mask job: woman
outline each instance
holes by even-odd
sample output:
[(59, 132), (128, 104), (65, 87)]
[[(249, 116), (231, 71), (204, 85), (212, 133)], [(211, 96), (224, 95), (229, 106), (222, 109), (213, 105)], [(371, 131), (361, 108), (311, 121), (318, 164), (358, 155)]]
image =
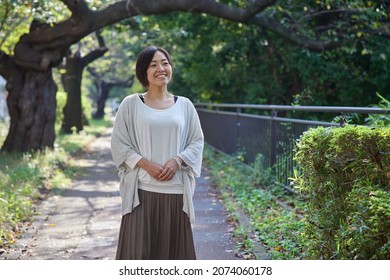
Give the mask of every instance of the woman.
[(114, 161), (119, 171), (120, 183), (120, 192), (122, 200), (122, 217), (116, 259), (196, 259), (191, 224), (194, 220), (193, 196), (195, 185), (195, 176), (200, 176), (203, 150), (203, 134), (198, 116), (194, 107), (190, 100), (181, 96), (175, 96), (168, 91), (168, 85), (172, 78), (172, 63), (170, 55), (164, 48), (149, 46), (140, 53), (136, 65), (136, 77), (147, 90), (141, 94), (134, 94), (126, 97), (120, 105), (116, 117), (111, 142), (111, 150)]

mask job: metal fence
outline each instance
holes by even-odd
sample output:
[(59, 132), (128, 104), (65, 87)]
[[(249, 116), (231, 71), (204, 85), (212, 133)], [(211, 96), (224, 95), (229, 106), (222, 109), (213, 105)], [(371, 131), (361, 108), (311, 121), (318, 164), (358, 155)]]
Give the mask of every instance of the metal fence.
[[(290, 179), (298, 168), (294, 159), (294, 149), (296, 142), (304, 132), (313, 127), (324, 126), (339, 126), (343, 124), (332, 122), (316, 121), (287, 117), (281, 117), (281, 115), (293, 115), (297, 113), (302, 115), (302, 112), (332, 113), (336, 116), (342, 116), (349, 113), (372, 114), (385, 114), (390, 112), (379, 108), (345, 107), (292, 106), (259, 105), (237, 104), (219, 104), (199, 103), (195, 105), (197, 109), (205, 136), (205, 141), (210, 145), (218, 150), (228, 154), (232, 154), (240, 152), (244, 155), (245, 163), (253, 163), (258, 155), (262, 156), (264, 168), (271, 168), (277, 181), (283, 184), (287, 187), (291, 185)], [(242, 112), (245, 110), (255, 110), (256, 114), (250, 114)]]

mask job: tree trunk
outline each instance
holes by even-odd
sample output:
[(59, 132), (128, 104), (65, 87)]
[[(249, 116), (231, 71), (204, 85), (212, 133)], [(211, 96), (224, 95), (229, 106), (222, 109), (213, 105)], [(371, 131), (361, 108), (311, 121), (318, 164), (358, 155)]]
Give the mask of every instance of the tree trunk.
[(114, 85), (103, 81), (103, 82), (100, 83), (100, 94), (97, 101), (97, 109), (93, 116), (94, 119), (103, 119), (103, 118), (105, 114), (104, 110), (105, 108), (106, 102), (109, 96), (109, 94)]
[(12, 80), (8, 81), (7, 88), (9, 92), (7, 100), (8, 108), (10, 116), (10, 127), (9, 132), (2, 148), (3, 150), (10, 151), (14, 150), (23, 151), (37, 150), (54, 146), (55, 134), (54, 128), (56, 105), (56, 97), (57, 87), (53, 79), (51, 69), (43, 72), (29, 71), (19, 71), (13, 74)]
[(79, 51), (76, 52), (72, 55), (67, 55), (66, 72), (62, 77), (64, 88), (67, 93), (67, 102), (63, 110), (64, 116), (62, 127), (62, 132), (67, 133), (71, 133), (74, 127), (78, 133), (83, 130), (83, 123), (88, 121), (83, 112), (81, 97), (81, 92), (82, 74), (85, 67), (90, 63), (104, 55), (108, 49), (103, 47), (91, 51), (87, 56), (82, 57)]
[[(81, 95), (81, 90), (72, 90), (67, 93), (67, 101), (65, 107), (63, 108), (63, 112), (64, 116), (61, 131), (68, 134), (72, 133), (74, 131), (79, 132), (83, 130), (82, 112)], [(74, 84), (72, 87), (76, 87)]]
[(66, 72), (62, 77), (62, 81), (64, 88), (67, 93), (67, 101), (63, 111), (64, 116), (61, 130), (65, 133), (72, 133), (72, 130), (75, 129), (77, 133), (83, 130), (82, 112), (81, 91), (81, 77), (84, 65), (81, 61), (80, 57), (76, 55), (76, 56), (67, 59)]

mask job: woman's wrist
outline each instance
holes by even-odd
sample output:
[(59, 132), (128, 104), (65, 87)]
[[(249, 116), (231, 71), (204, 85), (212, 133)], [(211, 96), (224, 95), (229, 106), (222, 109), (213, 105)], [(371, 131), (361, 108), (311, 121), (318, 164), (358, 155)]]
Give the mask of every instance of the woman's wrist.
[(176, 156), (173, 157), (173, 158), (176, 162), (178, 166), (178, 169), (181, 169), (182, 167), (183, 161), (180, 157)]
[(137, 166), (143, 169), (147, 169), (146, 168), (149, 162), (147, 159), (143, 158), (142, 158), (138, 161)]

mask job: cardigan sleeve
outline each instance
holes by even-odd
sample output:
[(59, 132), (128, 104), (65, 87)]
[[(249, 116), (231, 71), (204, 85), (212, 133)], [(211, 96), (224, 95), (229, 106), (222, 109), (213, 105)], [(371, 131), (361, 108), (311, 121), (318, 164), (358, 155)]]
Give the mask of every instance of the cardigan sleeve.
[(114, 162), (119, 171), (120, 183), (120, 194), (122, 201), (122, 215), (132, 212), (135, 207), (139, 205), (138, 188), (138, 176), (139, 168), (134, 168), (138, 158), (141, 157), (138, 151), (139, 151), (135, 138), (135, 130), (132, 125), (134, 112), (134, 100), (130, 95), (121, 102), (115, 120), (111, 140), (111, 151)]
[(202, 161), (204, 142), (204, 138), (199, 118), (195, 108), (192, 103), (188, 98), (187, 101), (186, 111), (187, 119), (187, 127), (185, 143), (184, 149), (178, 155), (192, 171), (196, 177), (199, 177), (201, 172)]
[(137, 150), (139, 150), (136, 144), (134, 132), (134, 128), (131, 126), (133, 114), (132, 109), (132, 101), (131, 97), (128, 97), (123, 100), (118, 109), (115, 120), (112, 134), (111, 139), (111, 151), (113, 159), (117, 168), (124, 164), (125, 164), (127, 168), (134, 169), (137, 163), (142, 157)]

